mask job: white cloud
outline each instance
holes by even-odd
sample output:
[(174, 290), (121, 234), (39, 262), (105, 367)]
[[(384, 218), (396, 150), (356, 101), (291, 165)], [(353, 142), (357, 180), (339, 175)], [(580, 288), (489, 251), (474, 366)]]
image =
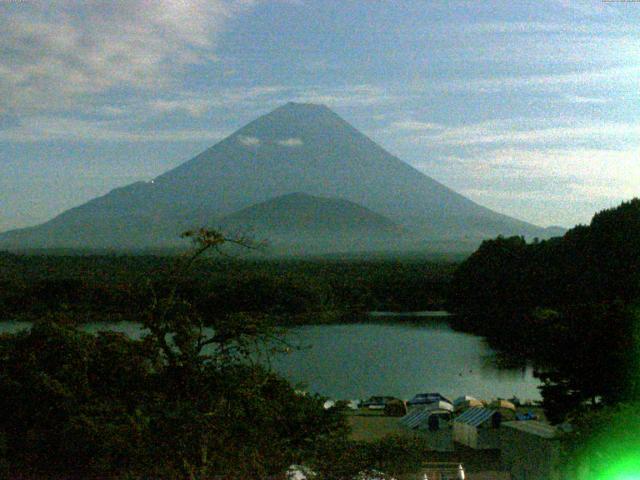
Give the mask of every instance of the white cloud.
[[(614, 90), (623, 87), (634, 88), (640, 73), (640, 64), (629, 64), (628, 58), (639, 58), (638, 45), (636, 40), (634, 54), (628, 54), (626, 65), (606, 68), (577, 70), (560, 73), (547, 73), (524, 75), (510, 75), (460, 78), (453, 78), (442, 80), (419, 80), (412, 82), (410, 89), (415, 93), (455, 92), (490, 93), (502, 93), (508, 90), (524, 89), (529, 92), (548, 92), (563, 93), (569, 87), (600, 87)], [(506, 62), (514, 55), (503, 47), (502, 56), (498, 55), (497, 49), (490, 50), (496, 55), (493, 61)], [(544, 52), (543, 58), (548, 58), (553, 52)], [(621, 47), (619, 39), (616, 43), (616, 52)]]
[(640, 30), (637, 25), (631, 23), (607, 23), (603, 22), (599, 23), (587, 22), (561, 23), (545, 22), (483, 22), (470, 25), (466, 23), (456, 24), (447, 24), (447, 27), (469, 33), (492, 34), (548, 34), (552, 33), (559, 34), (601, 35), (606, 34), (613, 35), (637, 34)]
[(610, 101), (610, 99), (599, 97), (592, 97), (576, 95), (569, 95), (564, 97), (568, 102), (572, 103), (585, 104), (602, 104), (606, 103)]
[(424, 162), (418, 168), (479, 203), (507, 214), (543, 225), (557, 224), (571, 226), (578, 222), (587, 222), (596, 211), (616, 205), (625, 200), (640, 196), (640, 147), (619, 150), (590, 148), (527, 149), (525, 146), (492, 150), (477, 149), (469, 155), (443, 157), (434, 163)]
[(441, 130), (443, 127), (439, 124), (430, 122), (410, 121), (399, 121), (391, 123), (390, 128), (391, 130), (414, 131), (412, 132), (428, 131)]
[(275, 141), (277, 144), (282, 146), (289, 147), (298, 147), (303, 145), (305, 143), (299, 138), (287, 138), (289, 139)]
[(116, 88), (146, 89), (155, 92), (171, 85), (178, 73), (187, 65), (212, 61), (216, 39), (227, 20), (245, 9), (249, 5), (247, 1), (199, 0), (168, 0), (113, 2), (62, 0), (49, 7), (39, 2), (0, 3), (0, 91), (0, 101), (12, 108), (20, 115), (57, 109), (66, 110), (81, 99), (84, 103), (91, 97)]
[(389, 103), (398, 100), (401, 96), (390, 93), (387, 89), (373, 85), (367, 84), (354, 85), (337, 88), (308, 87), (296, 89), (295, 96), (291, 99), (296, 102), (325, 104), (334, 107), (347, 107), (352, 106), (363, 107)]
[(435, 145), (466, 146), (494, 144), (548, 144), (556, 142), (569, 143), (577, 140), (598, 141), (639, 144), (640, 134), (640, 123), (604, 122), (589, 122), (582, 119), (563, 119), (561, 124), (553, 127), (549, 120), (524, 119), (505, 119), (458, 126), (443, 127), (439, 130), (414, 132), (408, 139), (414, 143)]
[(255, 147), (260, 145), (261, 143), (260, 139), (256, 137), (248, 136), (238, 135), (237, 140), (238, 138), (238, 142), (245, 146), (250, 147)]
[[(565, 183), (565, 190), (556, 193), (563, 195), (570, 195), (574, 197), (604, 197), (614, 199), (624, 199), (640, 195), (640, 148), (624, 150), (589, 149), (538, 149), (506, 148), (483, 153), (463, 160), (458, 158), (464, 166), (469, 178), (486, 182), (492, 179), (498, 179), (506, 182), (520, 180), (525, 183), (537, 180), (555, 179)], [(525, 187), (521, 192), (527, 192)]]
[(208, 110), (209, 106), (206, 102), (199, 102), (195, 100), (171, 100), (157, 99), (150, 102), (149, 106), (155, 113), (163, 113), (179, 111), (183, 111), (194, 117), (200, 117)]
[(71, 141), (87, 140), (92, 141), (160, 142), (201, 141), (217, 141), (224, 137), (228, 132), (205, 129), (190, 128), (182, 129), (177, 128), (167, 131), (137, 131), (127, 130), (118, 125), (117, 120), (102, 120), (102, 121), (43, 116), (37, 116), (30, 118), (28, 124), (0, 130), (0, 141), (23, 143), (60, 140)]

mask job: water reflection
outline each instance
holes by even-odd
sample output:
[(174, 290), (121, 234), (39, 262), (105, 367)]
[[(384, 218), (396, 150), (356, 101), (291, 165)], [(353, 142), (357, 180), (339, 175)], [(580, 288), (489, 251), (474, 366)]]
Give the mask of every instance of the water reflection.
[[(314, 325), (290, 328), (285, 339), (297, 348), (289, 354), (279, 354), (270, 358), (271, 367), (295, 384), (303, 384), (305, 389), (335, 398), (362, 398), (378, 394), (410, 398), (417, 392), (437, 391), (452, 398), (466, 393), (479, 398), (511, 397), (515, 395), (521, 399), (539, 399), (538, 382), (531, 367), (496, 354), (486, 344), (482, 338), (452, 330), (444, 319), (407, 318), (394, 316), (391, 322), (380, 317), (368, 323), (329, 325)], [(138, 339), (145, 333), (140, 324), (129, 322), (114, 323), (93, 323), (82, 326), (83, 330), (91, 333), (106, 330), (121, 332)], [(0, 332), (15, 332), (30, 327), (28, 322), (2, 322)]]

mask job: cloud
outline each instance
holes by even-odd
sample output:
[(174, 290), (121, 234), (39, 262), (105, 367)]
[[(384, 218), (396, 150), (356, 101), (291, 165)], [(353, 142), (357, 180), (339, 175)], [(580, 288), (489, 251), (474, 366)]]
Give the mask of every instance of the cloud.
[(419, 169), (481, 204), (505, 213), (542, 225), (557, 224), (571, 226), (578, 222), (587, 222), (596, 211), (613, 206), (623, 201), (640, 195), (640, 147), (616, 150), (593, 148), (529, 148), (519, 147), (493, 149), (479, 148), (464, 155), (445, 156), (415, 166)]
[(416, 132), (441, 130), (443, 126), (439, 124), (430, 122), (410, 121), (399, 121), (391, 123), (389, 127), (390, 130), (396, 130)]
[(201, 117), (207, 110), (209, 106), (206, 102), (199, 102), (195, 100), (174, 100), (157, 99), (150, 102), (149, 105), (150, 109), (155, 113), (180, 112), (180, 111), (185, 112), (194, 117)]
[[(537, 92), (551, 92), (564, 93), (568, 87), (594, 87), (610, 89), (624, 87), (634, 88), (636, 79), (640, 73), (640, 65), (628, 65), (628, 60), (626, 66), (614, 66), (606, 68), (574, 70), (560, 73), (546, 73), (523, 75), (480, 76), (463, 78), (458, 77), (430, 80), (419, 80), (411, 83), (411, 90), (414, 94), (419, 93), (425, 94), (442, 93), (469, 92), (474, 94), (493, 93), (503, 93), (507, 90), (525, 90), (530, 93)], [(501, 58), (498, 54), (493, 61), (506, 62), (511, 52), (505, 50)], [(548, 58), (553, 52), (544, 52), (544, 58)], [(616, 51), (621, 48), (619, 39), (616, 43)], [(626, 57), (635, 57), (637, 53)], [(637, 42), (634, 43), (637, 51)]]
[(621, 150), (599, 149), (539, 149), (505, 148), (495, 150), (459, 160), (463, 164), (468, 177), (485, 182), (497, 179), (507, 185), (514, 182), (519, 184), (517, 189), (523, 194), (538, 191), (537, 187), (528, 189), (526, 185), (541, 184), (536, 180), (551, 181), (560, 189), (555, 193), (575, 196), (601, 197), (613, 199), (624, 199), (640, 195), (640, 148)]
[(447, 24), (447, 28), (454, 29), (466, 33), (493, 34), (563, 34), (586, 35), (616, 35), (637, 34), (640, 30), (637, 25), (630, 23), (608, 23), (602, 22), (598, 23), (590, 22), (557, 23), (551, 22), (519, 22), (504, 21), (500, 22), (480, 22), (469, 25), (468, 23), (456, 24)]
[(79, 99), (85, 102), (93, 96), (115, 89), (147, 90), (153, 92), (166, 88), (173, 83), (187, 65), (215, 61), (214, 48), (217, 37), (228, 20), (248, 7), (249, 3), (245, 1), (201, 0), (168, 0), (112, 2), (61, 0), (51, 8), (40, 2), (7, 2), (0, 4), (0, 90), (0, 100), (21, 115), (55, 109), (64, 110)]
[(88, 120), (50, 116), (35, 116), (30, 118), (28, 124), (10, 128), (0, 129), (0, 141), (19, 143), (26, 143), (63, 140), (68, 141), (115, 141), (138, 142), (152, 142), (217, 141), (224, 137), (228, 132), (210, 129), (186, 128), (177, 128), (167, 131), (138, 131), (119, 124), (118, 119), (100, 120)]
[(626, 143), (637, 145), (640, 137), (640, 123), (610, 122), (590, 122), (583, 119), (565, 119), (552, 123), (548, 120), (530, 119), (504, 119), (459, 126), (443, 127), (439, 130), (415, 132), (407, 139), (413, 143), (421, 144), (457, 146), (466, 146), (500, 144), (552, 144), (558, 142), (565, 144), (577, 141), (594, 141)]
[(238, 142), (245, 146), (250, 147), (255, 147), (260, 145), (261, 143), (260, 139), (256, 137), (248, 136), (238, 135), (237, 140), (238, 138)]
[[(223, 115), (228, 115), (228, 111), (240, 113), (240, 123), (229, 122), (229, 130), (241, 127), (244, 122), (292, 100), (303, 98), (309, 101), (313, 95), (318, 95), (323, 92), (324, 97), (315, 96), (315, 102), (328, 103), (338, 107), (377, 104), (381, 99), (375, 96), (382, 91), (369, 86), (358, 85), (337, 90), (318, 87), (271, 85), (259, 85), (251, 87), (231, 87), (191, 91), (178, 88), (138, 95), (116, 101), (107, 98), (103, 101), (94, 96), (94, 101), (75, 103), (68, 109), (52, 109), (44, 106), (19, 119), (7, 108), (2, 107), (0, 97), (0, 128), (17, 127), (6, 133), (0, 138), (8, 141), (27, 142), (56, 139), (121, 140), (128, 138), (132, 141), (170, 141), (172, 132), (164, 131), (167, 125), (176, 130), (175, 138), (187, 140), (201, 132)], [(219, 138), (219, 130), (205, 136), (201, 139)], [(11, 113), (15, 121), (1, 120), (5, 113)], [(67, 130), (62, 132), (61, 125)]]
[(275, 141), (277, 144), (282, 146), (289, 147), (298, 147), (303, 145), (305, 143), (299, 138), (287, 138), (289, 139)]
[(610, 99), (599, 97), (592, 97), (576, 95), (569, 95), (565, 97), (566, 101), (571, 103), (586, 104), (602, 104), (606, 103), (610, 101)]
[(304, 103), (314, 103), (325, 104), (334, 107), (364, 107), (394, 102), (406, 95), (391, 94), (387, 88), (369, 84), (362, 84), (358, 85), (350, 85), (339, 88), (332, 88), (308, 86), (295, 89), (294, 94), (291, 100)]

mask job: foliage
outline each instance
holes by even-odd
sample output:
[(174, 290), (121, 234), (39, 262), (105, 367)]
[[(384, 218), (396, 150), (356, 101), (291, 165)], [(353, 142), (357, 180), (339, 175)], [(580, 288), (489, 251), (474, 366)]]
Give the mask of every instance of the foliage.
[(384, 472), (384, 476), (377, 474), (376, 478), (392, 478), (398, 475), (419, 471), (426, 459), (433, 453), (424, 437), (392, 436), (382, 438), (375, 442), (363, 442), (343, 440), (330, 443), (320, 441), (317, 447), (316, 458), (320, 460), (314, 464), (314, 469), (323, 480), (337, 480), (357, 478), (361, 472)]
[(271, 315), (281, 324), (297, 324), (331, 321), (358, 320), (363, 312), (374, 310), (416, 311), (442, 308), (447, 285), (454, 267), (451, 263), (435, 263), (422, 259), (382, 259), (360, 260), (336, 259), (267, 259), (215, 257), (200, 257), (189, 269), (190, 274), (176, 276), (173, 264), (176, 256), (126, 255), (87, 255), (67, 256), (8, 255), (0, 258), (0, 309), (5, 319), (34, 320), (50, 312), (64, 313), (78, 323), (105, 321), (135, 320), (146, 310), (150, 293), (147, 278), (158, 296), (166, 296), (177, 282), (177, 294), (196, 308), (208, 325), (230, 314)]
[(230, 241), (215, 232), (203, 231), (192, 233), (196, 249), (171, 273), (174, 283), (161, 293), (151, 287), (151, 302), (141, 320), (150, 333), (140, 341), (110, 331), (91, 335), (77, 331), (69, 318), (44, 318), (28, 331), (0, 337), (0, 435), (4, 464), (9, 475), (94, 478), (116, 477), (141, 478), (262, 478), (283, 473), (290, 464), (313, 455), (315, 443), (343, 438), (346, 431), (343, 417), (336, 411), (325, 411), (320, 397), (298, 395), (286, 381), (254, 362), (255, 348), (279, 348), (278, 332), (264, 319), (237, 315), (217, 316), (213, 329), (205, 330), (202, 315), (179, 291), (179, 280), (204, 253)]
[(540, 242), (526, 243), (522, 237), (502, 238), (487, 241), (456, 270), (451, 285), (449, 307), (459, 313), (458, 326), (486, 336), (492, 346), (534, 361), (543, 384), (542, 393), (547, 416), (558, 423), (570, 412), (586, 404), (612, 404), (639, 396), (636, 360), (638, 349), (636, 304), (640, 299), (640, 200), (636, 199), (596, 214), (589, 226), (579, 226), (571, 230), (563, 237)]
[(587, 472), (588, 477), (596, 480), (614, 478), (635, 478), (640, 470), (640, 459), (637, 453), (640, 449), (640, 438), (637, 434), (640, 430), (640, 402), (630, 402), (594, 410), (581, 409), (572, 419), (573, 430), (563, 436), (564, 455), (569, 469), (575, 471)]

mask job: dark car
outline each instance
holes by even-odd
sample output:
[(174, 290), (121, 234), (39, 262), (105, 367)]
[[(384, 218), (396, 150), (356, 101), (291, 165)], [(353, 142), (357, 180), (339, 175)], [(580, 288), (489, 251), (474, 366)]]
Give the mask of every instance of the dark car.
[(388, 403), (393, 400), (396, 400), (396, 398), (391, 396), (373, 396), (368, 399), (360, 403), (360, 408), (379, 409), (384, 409), (387, 404)]
[(412, 399), (407, 402), (409, 406), (423, 405), (427, 405), (432, 403), (436, 403), (442, 401), (452, 404), (450, 400), (438, 393), (420, 393), (415, 395)]

